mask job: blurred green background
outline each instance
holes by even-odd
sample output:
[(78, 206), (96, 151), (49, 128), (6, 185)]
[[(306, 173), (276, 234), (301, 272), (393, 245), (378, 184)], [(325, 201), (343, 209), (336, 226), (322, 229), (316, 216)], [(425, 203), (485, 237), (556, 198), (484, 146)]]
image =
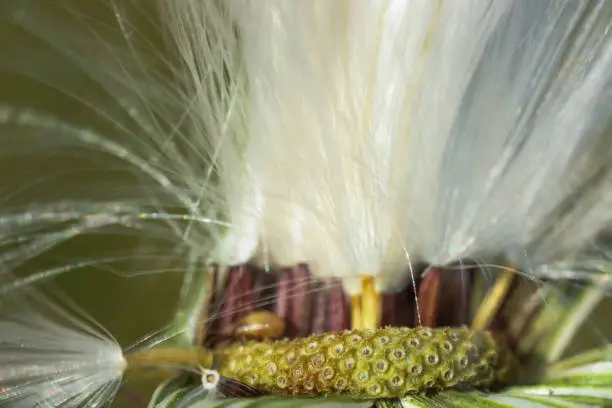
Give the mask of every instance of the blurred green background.
[[(172, 242), (125, 229), (106, 231), (102, 234), (73, 239), (19, 267), (19, 274), (34, 273), (63, 264), (70, 264), (81, 259), (101, 259), (107, 256), (124, 255), (128, 260), (112, 265), (114, 273), (102, 267), (84, 267), (61, 275), (53, 280), (53, 289), (58, 288), (111, 332), (123, 346), (127, 346), (169, 323), (175, 314), (178, 294), (182, 280), (183, 263), (173, 253)], [(100, 88), (95, 82), (76, 75), (75, 65), (54, 48), (48, 46), (31, 34), (8, 23), (9, 12), (21, 7), (23, 12), (37, 17), (37, 7), (51, 5), (55, 12), (51, 26), (61, 27), (75, 17), (74, 11), (83, 22), (91, 19), (98, 24), (115, 25), (112, 12), (103, 1), (33, 1), (9, 0), (0, 6), (0, 103), (35, 109), (112, 137), (113, 127), (76, 99), (80, 96), (92, 97), (100, 95)], [(67, 154), (50, 151), (48, 155), (33, 146), (32, 154), (21, 157), (0, 156), (0, 197), (4, 211), (22, 209), (33, 203), (45, 203), (61, 198), (61, 191), (70, 191), (70, 179), (85, 187), (90, 176), (93, 185), (103, 180), (112, 188), (132, 185), (135, 179), (125, 172), (113, 171), (113, 161), (107, 163), (108, 172), (103, 172), (105, 163), (88, 163), (89, 159), (74, 157), (74, 150)], [(70, 97), (45, 81), (48, 76), (58, 78), (77, 89), (80, 94)], [(150, 247), (156, 259), (144, 261), (129, 260), (129, 254), (146, 253)], [(121, 393), (113, 406), (134, 408), (135, 402)], [(132, 277), (121, 276), (121, 272), (144, 271), (155, 271), (166, 268), (170, 272), (142, 273)], [(137, 392), (146, 392), (150, 387), (133, 383), (130, 388)], [(151, 21), (147, 21), (143, 13), (143, 34), (150, 29)], [(92, 191), (92, 196), (104, 197), (105, 191)], [(152, 33), (150, 41), (160, 41)], [(164, 245), (168, 246), (164, 256)]]
[[(123, 344), (128, 343), (167, 322), (173, 314), (183, 273), (174, 265), (174, 270), (166, 273), (144, 274), (128, 278), (97, 268), (88, 267), (59, 276), (55, 282), (80, 304), (110, 329)], [(81, 95), (101, 94), (97, 83), (70, 76), (76, 71), (69, 59), (60, 57), (53, 47), (48, 47), (48, 54), (40, 53), (41, 48), (27, 49), (33, 42), (30, 34), (0, 21), (0, 70), (0, 103), (35, 109), (111, 137), (113, 129), (91, 109), (76, 100), (80, 96), (71, 97), (45, 82), (46, 74), (54, 71), (64, 73), (66, 83), (72, 80)], [(61, 192), (70, 190), (71, 181), (80, 188), (87, 185), (87, 178), (91, 177), (93, 186), (102, 179), (109, 183), (109, 195), (115, 187), (134, 185), (135, 180), (128, 174), (116, 170), (112, 161), (105, 163), (89, 163), (89, 157), (80, 158), (71, 151), (64, 155), (60, 152), (40, 150), (33, 146), (34, 154), (24, 156), (27, 161), (0, 156), (4, 161), (0, 166), (1, 197), (4, 208), (17, 209), (35, 202), (44, 203), (63, 198)], [(160, 259), (152, 262), (125, 261), (118, 266), (118, 270), (171, 268), (176, 261), (170, 250), (165, 260), (163, 256), (163, 245), (165, 241), (140, 235), (134, 230), (114, 230), (84, 238), (75, 238), (21, 269), (40, 270), (81, 259), (103, 257), (110, 253), (127, 255), (151, 246)], [(78, 11), (82, 20), (92, 19), (104, 24), (113, 24), (112, 13), (106, 5), (107, 1), (51, 1), (31, 2), (10, 0), (15, 4), (23, 5), (22, 11), (36, 13), (37, 6), (46, 3), (65, 11), (67, 21), (75, 16), (70, 13)], [(92, 191), (91, 197), (104, 196), (105, 191)], [(32, 72), (41, 72), (40, 78), (32, 76)], [(75, 190), (77, 196), (87, 190)], [(53, 24), (63, 24), (61, 18)], [(42, 137), (51, 138), (53, 133)]]

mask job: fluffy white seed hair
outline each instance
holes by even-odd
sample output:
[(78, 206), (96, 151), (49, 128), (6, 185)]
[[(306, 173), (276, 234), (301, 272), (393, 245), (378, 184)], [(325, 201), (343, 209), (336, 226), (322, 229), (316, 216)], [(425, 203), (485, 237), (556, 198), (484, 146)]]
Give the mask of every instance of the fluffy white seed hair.
[(20, 408), (43, 407), (101, 407), (114, 397), (119, 387), (126, 364), (120, 346), (109, 334), (86, 319), (84, 315), (75, 315), (40, 294), (29, 290), (1, 294), (0, 303), (0, 406)]
[[(607, 2), (444, 1), (244, 1), (236, 0), (230, 8), (243, 39), (242, 62), (248, 85), (247, 117), (239, 116), (249, 137), (245, 144), (218, 142), (220, 156), (240, 157), (243, 165), (228, 165), (221, 179), (230, 187), (243, 186), (227, 196), (235, 232), (234, 254), (243, 254), (238, 248), (259, 248), (264, 261), (285, 265), (308, 262), (317, 276), (341, 276), (350, 292), (359, 291), (358, 281), (350, 278), (361, 273), (377, 275), (380, 288), (389, 289), (406, 273), (409, 262), (444, 264), (466, 258), (486, 259), (502, 254), (524, 267), (570, 255), (609, 224), (612, 145), (606, 132), (612, 112), (612, 40), (609, 35), (612, 7)], [(189, 33), (191, 20), (185, 17), (176, 26)], [(170, 2), (179, 16), (181, 5)], [(244, 251), (244, 262), (255, 255)]]
[[(116, 126), (109, 134), (52, 124), (49, 120), (21, 120), (19, 129), (32, 129), (28, 142), (9, 146), (46, 147), (51, 140), (111, 155), (123, 161), (123, 169), (139, 176), (137, 188), (112, 191), (113, 203), (105, 202), (102, 220), (167, 235), (191, 254), (183, 258), (233, 264), (254, 261), (267, 266), (307, 262), (317, 277), (339, 276), (350, 293), (360, 291), (356, 275), (373, 274), (382, 290), (393, 288), (414, 262), (444, 264), (466, 258), (486, 260), (500, 255), (526, 269), (569, 257), (611, 224), (612, 146), (608, 129), (612, 112), (612, 3), (602, 0), (583, 1), (479, 0), (452, 1), (364, 0), (340, 1), (262, 0), (198, 1), (158, 0), (160, 29), (176, 59), (158, 58), (117, 1), (107, 2), (117, 21), (115, 32), (70, 12), (72, 19), (54, 18), (69, 7), (61, 2), (24, 7), (17, 2), (2, 3), (3, 16), (42, 39), (75, 63), (80, 74), (97, 83), (106, 92), (104, 104), (52, 70), (16, 64), (14, 55), (28, 51), (23, 47), (0, 62), (75, 95)], [(74, 209), (74, 222), (91, 219), (88, 203), (76, 194), (65, 199), (65, 206)], [(9, 231), (15, 242), (31, 228), (24, 223)], [(54, 219), (39, 209), (27, 212), (33, 221)], [(43, 230), (40, 234), (55, 243), (68, 236)], [(12, 249), (8, 256), (14, 261), (28, 256)]]

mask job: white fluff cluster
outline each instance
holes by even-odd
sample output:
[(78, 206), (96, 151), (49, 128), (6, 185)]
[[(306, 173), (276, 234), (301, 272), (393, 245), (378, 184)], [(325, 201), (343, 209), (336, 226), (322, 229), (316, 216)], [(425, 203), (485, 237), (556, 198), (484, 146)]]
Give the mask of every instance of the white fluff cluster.
[[(117, 198), (142, 209), (141, 219), (165, 221), (176, 241), (198, 255), (227, 265), (253, 261), (269, 266), (308, 262), (315, 275), (342, 277), (349, 292), (359, 291), (357, 274), (377, 275), (380, 288), (388, 289), (405, 276), (410, 263), (444, 264), (467, 258), (486, 259), (501, 255), (526, 268), (567, 257), (609, 225), (612, 146), (608, 129), (611, 115), (612, 42), (609, 35), (612, 7), (607, 1), (576, 2), (572, 1), (539, 2), (506, 0), (446, 2), (442, 1), (250, 1), (207, 2), (158, 1), (161, 30), (175, 59), (160, 58), (115, 1), (108, 4), (116, 18), (117, 30), (82, 38), (73, 36), (64, 21), (61, 30), (51, 22), (62, 9), (58, 6), (40, 6), (26, 12), (13, 5), (14, 21), (65, 53), (86, 76), (102, 86), (125, 117), (88, 96), (76, 94), (117, 127), (113, 136), (74, 133), (73, 143), (118, 157), (128, 171), (141, 177), (138, 192)], [(37, 72), (56, 87), (69, 88), (65, 79)], [(185, 223), (163, 212), (169, 207), (182, 209)], [(95, 31), (76, 17), (73, 29)], [(142, 191), (152, 196), (152, 205), (143, 205)], [(170, 73), (163, 76), (154, 69), (158, 64)]]
[[(231, 251), (241, 263), (255, 257), (257, 248), (264, 262), (288, 265), (307, 261), (317, 276), (341, 276), (350, 292), (360, 291), (359, 280), (349, 279), (361, 273), (377, 275), (380, 288), (391, 289), (407, 272), (410, 261), (444, 264), (465, 258), (488, 259), (501, 255), (526, 268), (571, 255), (609, 224), (611, 215), (612, 149), (608, 128), (612, 112), (612, 40), (609, 34), (612, 8), (608, 2), (457, 1), (272, 1), (232, 1), (231, 13), (243, 41), (238, 78), (246, 77), (247, 99), (236, 105), (249, 114), (227, 117), (232, 126), (249, 136), (244, 143), (228, 143), (229, 137), (216, 144), (221, 156), (240, 157), (242, 163), (228, 165), (221, 174), (232, 224)], [(173, 26), (187, 32), (193, 30), (187, 17)]]
[(0, 300), (0, 406), (20, 408), (45, 407), (102, 407), (113, 398), (119, 387), (126, 364), (120, 347), (110, 334), (86, 320), (86, 316), (72, 314), (35, 291), (4, 292)]

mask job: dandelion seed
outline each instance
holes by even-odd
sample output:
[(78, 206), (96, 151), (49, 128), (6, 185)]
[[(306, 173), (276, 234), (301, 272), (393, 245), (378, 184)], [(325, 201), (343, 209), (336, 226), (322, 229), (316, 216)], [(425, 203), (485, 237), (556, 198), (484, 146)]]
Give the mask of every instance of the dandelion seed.
[(39, 293), (29, 290), (10, 293), (0, 297), (0, 384), (3, 390), (0, 394), (0, 405), (29, 408), (34, 406), (101, 407), (113, 399), (120, 386), (126, 363), (120, 346), (107, 332), (87, 321), (83, 316), (73, 315)]

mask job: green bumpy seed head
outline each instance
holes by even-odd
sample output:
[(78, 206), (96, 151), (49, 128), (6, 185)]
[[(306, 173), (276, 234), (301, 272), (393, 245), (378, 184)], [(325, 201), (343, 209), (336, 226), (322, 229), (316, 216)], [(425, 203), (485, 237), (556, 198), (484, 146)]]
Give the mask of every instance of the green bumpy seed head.
[(358, 330), (321, 334), (299, 339), (259, 342), (237, 343), (220, 347), (215, 352), (215, 361), (221, 375), (243, 382), (259, 390), (277, 395), (333, 395), (346, 394), (356, 398), (380, 398), (397, 397), (432, 389), (459, 387), (484, 388), (509, 381), (515, 373), (516, 361), (507, 346), (490, 332), (478, 332), (465, 328), (386, 328), (374, 330)]

